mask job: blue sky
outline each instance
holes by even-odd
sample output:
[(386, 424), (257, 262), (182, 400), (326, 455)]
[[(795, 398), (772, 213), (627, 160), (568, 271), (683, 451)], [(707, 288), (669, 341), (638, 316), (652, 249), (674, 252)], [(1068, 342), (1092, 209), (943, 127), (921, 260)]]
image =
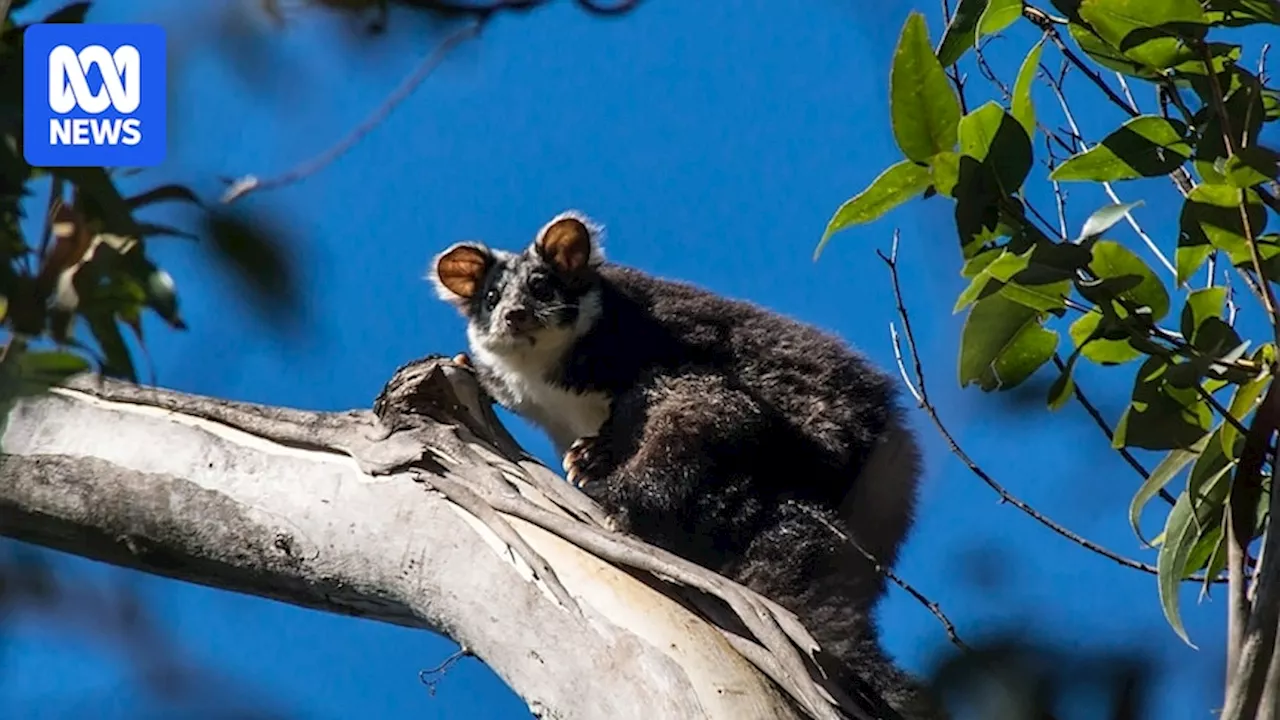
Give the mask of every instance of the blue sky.
[[(972, 457), (1017, 495), (1064, 525), (1122, 554), (1153, 562), (1128, 527), (1124, 511), (1138, 482), (1076, 405), (1050, 416), (1041, 403), (957, 388), (956, 356), (963, 317), (950, 312), (962, 284), (949, 203), (914, 201), (878, 224), (840, 234), (815, 264), (811, 252), (833, 210), (899, 157), (888, 125), (887, 72), (896, 36), (912, 6), (927, 13), (935, 42), (942, 29), (934, 2), (814, 0), (805, 3), (649, 1), (625, 19), (602, 22), (562, 0), (535, 12), (500, 18), (456, 54), (368, 137), (322, 172), (292, 186), (242, 199), (245, 208), (276, 213), (296, 232), (293, 249), (305, 288), (306, 322), (289, 336), (273, 335), (199, 245), (180, 239), (155, 240), (150, 251), (176, 277), (190, 331), (177, 335), (153, 323), (146, 334), (160, 384), (183, 391), (326, 411), (368, 406), (394, 368), (419, 355), (463, 349), (463, 324), (422, 279), (430, 256), (453, 241), (476, 237), (504, 247), (523, 246), (546, 218), (575, 207), (606, 224), (610, 258), (759, 303), (839, 333), (887, 368), (894, 364), (887, 326), (895, 318), (888, 274), (875, 254), (901, 228), (901, 272), (932, 394), (947, 424)], [(1153, 576), (1118, 566), (1052, 534), (999, 499), (953, 457), (920, 412), (911, 411), (926, 448), (928, 472), (915, 533), (897, 570), (941, 606), (968, 640), (1015, 629), (1072, 651), (1114, 649), (1152, 652), (1160, 665), (1154, 718), (1201, 718), (1216, 702), (1221, 680), (1225, 605), (1220, 596), (1197, 606), (1194, 586), (1184, 591), (1185, 621), (1199, 652), (1181, 643), (1161, 618)], [(170, 160), (130, 181), (135, 188), (177, 180), (215, 199), (221, 176), (274, 175), (324, 149), (365, 118), (416, 64), (437, 37), (420, 18), (395, 12), (387, 37), (363, 41), (324, 13), (299, 12), (287, 30), (273, 34), (230, 20), (232, 2), (98, 1), (89, 20), (165, 23), (171, 55)], [(201, 667), (205, 702), (234, 701), (303, 718), (527, 718), (521, 702), (479, 660), (463, 660), (430, 695), (416, 677), (456, 649), (446, 638), (165, 580), (60, 556), (68, 576), (105, 586), (123, 582), (143, 593), (186, 660)], [(156, 703), (137, 688), (118, 654), (36, 621), (22, 621), (9, 641), (0, 686), (0, 712), (12, 718), (185, 717), (190, 711)], [(922, 671), (948, 641), (935, 617), (905, 593), (893, 590), (880, 613), (887, 647), (909, 668)], [(1136, 367), (1082, 369), (1082, 382), (1110, 419), (1117, 419)], [(1172, 192), (1165, 182), (1136, 214), (1167, 252), (1175, 242)], [(1007, 83), (1036, 37), (1023, 29), (993, 46), (990, 56)], [(1086, 134), (1117, 120), (1077, 76), (1070, 82)], [(551, 460), (549, 443), (515, 420), (515, 436), (542, 458)], [(1103, 201), (1081, 191), (1068, 216), (1074, 229)], [(1129, 245), (1137, 238), (1122, 224), (1111, 235)], [(252, 47), (230, 44), (250, 32), (262, 33)], [(1051, 111), (1052, 96), (1036, 91), (1042, 114)], [(1153, 536), (1161, 523), (1153, 511), (1144, 526)]]

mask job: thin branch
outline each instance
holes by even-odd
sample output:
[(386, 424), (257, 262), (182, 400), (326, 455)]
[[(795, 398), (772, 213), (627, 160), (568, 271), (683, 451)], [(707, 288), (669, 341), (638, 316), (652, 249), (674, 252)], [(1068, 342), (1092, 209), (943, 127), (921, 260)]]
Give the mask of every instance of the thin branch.
[[(968, 113), (966, 100), (964, 91), (965, 87), (965, 80), (960, 74), (957, 64), (953, 64), (946, 69), (946, 73), (956, 90), (961, 113), (963, 115)], [(953, 17), (950, 5), (949, 0), (941, 0), (942, 4), (944, 22), (944, 26), (949, 25)]]
[(814, 519), (818, 520), (828, 531), (858, 551), (866, 560), (872, 564), (876, 572), (882, 575), (907, 592), (934, 615), (942, 625), (951, 643), (965, 651), (971, 650), (959, 636), (954, 624), (945, 613), (937, 602), (933, 601), (899, 576), (890, 568), (884, 565), (871, 553), (864, 548), (853, 538), (820, 515), (806, 508), (807, 513)]
[[(1177, 277), (1177, 271), (1175, 267), (1155, 243), (1136, 221), (1131, 212), (1126, 211), (1125, 217), (1129, 224), (1135, 232), (1143, 241), (1152, 253), (1171, 274)], [(1084, 150), (1090, 150), (1089, 145), (1085, 143), (1065, 95), (1061, 81), (1049, 78), (1047, 82), (1058, 100), (1072, 131), (1079, 140)], [(1103, 181), (1102, 184), (1106, 192), (1113, 202), (1117, 204), (1124, 204), (1113, 188), (1112, 183)]]
[[(1276, 315), (1277, 303), (1273, 289), (1264, 272), (1251, 220), (1248, 214), (1248, 200), (1247, 191), (1242, 191), (1239, 210), (1253, 268), (1262, 290), (1263, 303), (1273, 330), (1273, 338), (1280, 345), (1280, 319)], [(1197, 46), (1208, 77), (1214, 109), (1220, 120), (1224, 142), (1230, 156), (1235, 156), (1239, 151), (1244, 138), (1239, 141), (1230, 133), (1231, 124), (1225, 105), (1224, 94), (1216, 73), (1213, 69), (1212, 51), (1207, 44), (1197, 42)]]
[(1115, 75), (1117, 80), (1123, 91), (1129, 107), (1136, 111), (1140, 112), (1140, 109), (1131, 91), (1123, 74), (1116, 70)]
[[(982, 469), (960, 446), (941, 420), (936, 408), (928, 399), (921, 362), (901, 290), (897, 261), (897, 241), (888, 256), (877, 249), (877, 254), (889, 267), (896, 304), (896, 309), (906, 337), (908, 350), (915, 368), (915, 379), (924, 410), (954, 455), (985, 484), (998, 494), (1002, 502), (1007, 502), (1055, 533), (1093, 552), (1124, 566), (1152, 574), (1159, 574), (1155, 567), (1117, 554), (1077, 534), (1052, 520), (1012, 494)], [(1204, 583), (1204, 576), (1195, 576), (1185, 580)], [(1217, 583), (1224, 582), (1224, 578), (1215, 578), (1209, 581)]]
[[(1104, 434), (1110, 443), (1114, 438), (1114, 432), (1100, 412), (1085, 395), (1078, 381), (1073, 384), (1075, 398), (1094, 421)], [(1118, 451), (1124, 460), (1145, 480), (1149, 478), (1150, 473), (1133, 455), (1127, 448), (1121, 447)], [(1176, 498), (1162, 487), (1158, 492), (1159, 496), (1171, 506), (1176, 503)], [(1060, 355), (1056, 352), (1052, 358), (1060, 372), (1065, 372), (1066, 366)]]
[(437, 687), (444, 675), (452, 666), (462, 659), (473, 656), (470, 650), (464, 646), (460, 646), (460, 649), (454, 652), (434, 668), (426, 669), (419, 672), (419, 680), (427, 689), (429, 694), (434, 696)]
[(420, 85), (424, 82), (458, 44), (479, 34), (483, 26), (483, 20), (477, 20), (452, 33), (437, 45), (366, 120), (352, 130), (347, 136), (320, 154), (275, 177), (263, 180), (251, 174), (229, 182), (229, 186), (221, 198), (221, 202), (230, 203), (251, 192), (285, 186), (309, 177), (331, 163), (356, 144), (382, 121)]
[(1113, 90), (1098, 73), (1081, 60), (1066, 44), (1051, 17), (1042, 11), (1029, 5), (1023, 5), (1023, 15), (1034, 24), (1047, 34), (1055, 46), (1064, 57), (1098, 87), (1102, 90), (1109, 99), (1132, 117), (1137, 117), (1140, 113), (1136, 108), (1130, 105)]

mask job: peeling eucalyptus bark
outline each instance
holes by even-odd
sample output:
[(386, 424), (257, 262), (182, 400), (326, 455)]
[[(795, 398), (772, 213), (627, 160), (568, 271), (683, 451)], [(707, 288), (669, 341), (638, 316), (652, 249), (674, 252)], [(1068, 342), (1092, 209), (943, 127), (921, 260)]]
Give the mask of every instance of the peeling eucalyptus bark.
[(737, 636), (707, 621), (690, 595), (690, 584), (705, 584), (685, 566), (668, 565), (683, 584), (612, 564), (546, 528), (558, 523), (587, 538), (605, 538), (615, 555), (644, 551), (638, 542), (607, 539), (600, 509), (522, 451), (497, 421), (468, 372), (443, 358), (428, 358), (402, 367), (369, 411), (319, 413), (241, 403), (82, 377), (40, 396), (20, 399), (7, 410), (0, 437), (0, 534), (125, 567), (308, 607), (445, 633), (488, 664), (542, 717), (625, 720), (629, 718), (780, 718), (839, 717), (801, 659), (812, 640), (786, 612), (708, 579), (742, 621)]

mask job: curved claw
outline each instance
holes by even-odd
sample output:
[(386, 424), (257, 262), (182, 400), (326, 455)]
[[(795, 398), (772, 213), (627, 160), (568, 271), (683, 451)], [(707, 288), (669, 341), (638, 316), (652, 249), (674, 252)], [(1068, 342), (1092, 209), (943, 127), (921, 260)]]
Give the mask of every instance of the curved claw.
[(575, 487), (582, 488), (591, 480), (587, 475), (584, 469), (596, 437), (584, 437), (576, 440), (565, 453), (562, 460), (562, 467), (566, 474), (566, 480)]

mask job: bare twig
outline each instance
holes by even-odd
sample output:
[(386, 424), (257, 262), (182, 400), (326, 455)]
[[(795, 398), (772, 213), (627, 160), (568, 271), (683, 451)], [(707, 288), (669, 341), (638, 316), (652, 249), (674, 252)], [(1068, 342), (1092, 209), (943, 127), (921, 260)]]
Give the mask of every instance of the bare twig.
[[(963, 115), (968, 113), (965, 95), (965, 78), (960, 74), (957, 63), (946, 68), (946, 73), (956, 90), (961, 113)], [(953, 17), (950, 5), (949, 0), (942, 0), (942, 7), (943, 11), (944, 25), (949, 25)]]
[[(1060, 79), (1054, 79), (1046, 74), (1047, 83), (1056, 96), (1073, 133), (1078, 138), (1084, 150), (1090, 149), (1088, 145), (1084, 140), (1065, 95)], [(1150, 237), (1135, 220), (1131, 212), (1126, 212), (1125, 217), (1131, 227), (1143, 241), (1151, 252), (1172, 275), (1177, 276), (1177, 271), (1173, 264)], [(1113, 202), (1117, 204), (1124, 204), (1113, 188), (1112, 183), (1104, 181), (1102, 184), (1106, 192)]]
[(463, 658), (472, 656), (470, 650), (463, 645), (435, 667), (419, 671), (419, 679), (422, 684), (427, 687), (429, 694), (434, 696), (436, 689), (444, 674), (455, 664)]
[(1085, 63), (1066, 45), (1052, 17), (1031, 5), (1023, 5), (1023, 15), (1045, 33), (1064, 57), (1107, 95), (1112, 102), (1133, 117), (1137, 117), (1140, 113), (1137, 109), (1129, 104), (1112, 89), (1099, 74)]
[[(1073, 384), (1075, 398), (1104, 434), (1110, 443), (1114, 437), (1114, 432), (1100, 412), (1085, 395), (1078, 381)], [(1122, 447), (1118, 451), (1124, 460), (1145, 480), (1149, 478), (1150, 473), (1127, 448)], [(1171, 506), (1176, 503), (1176, 499), (1168, 491), (1161, 488), (1158, 492), (1159, 496)], [(1054, 353), (1053, 360), (1060, 372), (1064, 372), (1067, 368), (1059, 353)]]
[[(1255, 233), (1248, 212), (1248, 190), (1241, 192), (1241, 200), (1239, 210), (1246, 241), (1250, 252), (1252, 266), (1261, 287), (1263, 303), (1273, 330), (1273, 338), (1280, 345), (1280, 318), (1275, 314), (1278, 306), (1272, 287), (1263, 270), (1261, 257), (1257, 245)], [(1241, 144), (1246, 138), (1236, 139), (1230, 130), (1231, 124), (1225, 105), (1224, 93), (1217, 75), (1213, 69), (1212, 52), (1207, 44), (1198, 41), (1197, 45), (1208, 77), (1214, 109), (1220, 120), (1223, 138), (1229, 155), (1234, 157), (1240, 150)]]
[(437, 45), (365, 121), (356, 127), (344, 138), (320, 154), (275, 177), (262, 179), (250, 174), (229, 182), (229, 186), (221, 198), (222, 203), (230, 203), (251, 192), (284, 186), (304, 179), (324, 168), (352, 147), (388, 116), (396, 106), (405, 100), (443, 61), (452, 49), (465, 40), (477, 35), (483, 27), (483, 20), (477, 20), (452, 33)]
[[(877, 249), (877, 254), (889, 267), (896, 304), (896, 309), (906, 337), (908, 350), (915, 368), (915, 379), (922, 407), (952, 452), (974, 474), (996, 493), (1002, 501), (1010, 504), (1055, 533), (1093, 552), (1124, 566), (1152, 574), (1158, 574), (1156, 567), (1117, 554), (1083, 537), (1052, 520), (1012, 494), (988, 474), (967, 455), (943, 423), (935, 407), (929, 400), (925, 386), (922, 365), (903, 298), (898, 273), (896, 232), (895, 241), (888, 256)], [(1195, 576), (1186, 580), (1204, 583), (1204, 576)], [(1214, 578), (1210, 582), (1224, 582), (1222, 578)]]
[(806, 510), (811, 517), (817, 520), (831, 533), (858, 551), (866, 560), (872, 564), (876, 572), (882, 575), (907, 592), (934, 615), (942, 625), (950, 641), (962, 650), (968, 651), (969, 647), (959, 636), (953, 623), (942, 610), (938, 603), (930, 599), (895, 573), (892, 569), (884, 565), (871, 553), (864, 548), (853, 538), (817, 513)]

